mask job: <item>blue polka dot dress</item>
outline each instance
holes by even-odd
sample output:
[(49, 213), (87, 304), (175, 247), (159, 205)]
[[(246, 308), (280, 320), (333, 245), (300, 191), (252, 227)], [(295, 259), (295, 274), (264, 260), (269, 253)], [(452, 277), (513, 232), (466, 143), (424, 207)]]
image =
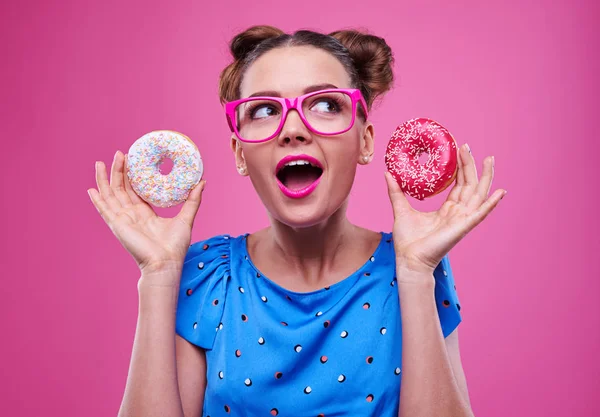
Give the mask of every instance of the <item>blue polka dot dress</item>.
[[(273, 282), (254, 266), (247, 252), (246, 235), (237, 236), (219, 235), (191, 245), (186, 256), (182, 273), (176, 318), (176, 333), (190, 342), (206, 350), (207, 380), (202, 417), (238, 416), (369, 416), (388, 417), (397, 416), (402, 368), (402, 332), (398, 291), (395, 275), (395, 257), (391, 233), (381, 233), (381, 241), (371, 257), (353, 274), (333, 285), (306, 294), (290, 291)], [(436, 305), (444, 338), (461, 322), (460, 307), (447, 254), (434, 271)]]

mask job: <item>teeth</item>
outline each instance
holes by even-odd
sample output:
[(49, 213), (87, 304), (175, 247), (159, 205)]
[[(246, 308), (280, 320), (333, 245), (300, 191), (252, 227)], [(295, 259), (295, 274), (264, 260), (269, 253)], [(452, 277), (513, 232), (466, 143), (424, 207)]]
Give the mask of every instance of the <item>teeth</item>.
[(304, 160), (293, 160), (295, 161), (291, 161), (285, 164), (285, 166), (305, 165), (311, 165), (308, 161)]

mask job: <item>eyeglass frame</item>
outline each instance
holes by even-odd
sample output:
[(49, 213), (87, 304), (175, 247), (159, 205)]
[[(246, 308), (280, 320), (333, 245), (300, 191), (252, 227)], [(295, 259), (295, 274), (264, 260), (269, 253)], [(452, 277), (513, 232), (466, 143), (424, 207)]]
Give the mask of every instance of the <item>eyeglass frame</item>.
[[(368, 117), (368, 112), (366, 103), (360, 89), (324, 89), (305, 94), (294, 98), (287, 98), (267, 96), (257, 96), (239, 99), (225, 104), (226, 117), (231, 130), (241, 142), (252, 143), (262, 143), (270, 140), (277, 136), (282, 130), (288, 115), (289, 110), (293, 109), (297, 111), (305, 126), (314, 133), (324, 136), (335, 136), (349, 131), (354, 125), (356, 117), (357, 105), (360, 102), (366, 121)], [(302, 108), (303, 101), (315, 95), (334, 92), (347, 94), (351, 98), (352, 104), (352, 120), (349, 127), (342, 131), (334, 133), (325, 133), (318, 131), (312, 127), (305, 117)], [(236, 125), (233, 121), (236, 117), (235, 110), (238, 105), (247, 102), (260, 100), (272, 100), (280, 103), (282, 110), (282, 116), (279, 125), (274, 134), (265, 139), (259, 140), (246, 140), (242, 138)]]

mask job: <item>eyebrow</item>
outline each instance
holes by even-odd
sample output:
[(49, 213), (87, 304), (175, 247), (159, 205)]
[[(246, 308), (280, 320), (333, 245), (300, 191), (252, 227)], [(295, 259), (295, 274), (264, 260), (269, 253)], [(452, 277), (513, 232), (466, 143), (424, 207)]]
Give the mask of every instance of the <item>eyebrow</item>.
[[(316, 91), (326, 89), (337, 89), (338, 87), (332, 84), (326, 83), (318, 84), (307, 87), (303, 90), (303, 94), (307, 94)], [(267, 91), (260, 91), (252, 94), (247, 98), (259, 96), (282, 97), (279, 92), (272, 90)]]

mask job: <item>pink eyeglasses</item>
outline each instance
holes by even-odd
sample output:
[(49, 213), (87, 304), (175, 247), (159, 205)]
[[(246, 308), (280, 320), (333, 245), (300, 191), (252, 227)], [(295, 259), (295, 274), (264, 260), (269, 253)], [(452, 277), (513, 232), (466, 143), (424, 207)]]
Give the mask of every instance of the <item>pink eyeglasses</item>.
[(226, 103), (225, 108), (228, 123), (231, 129), (241, 141), (246, 142), (258, 143), (267, 141), (275, 137), (281, 132), (289, 111), (293, 109), (297, 110), (304, 124), (313, 132), (319, 135), (329, 136), (341, 134), (351, 129), (354, 124), (356, 117), (357, 103), (360, 103), (366, 120), (367, 116), (367, 108), (366, 103), (359, 89), (328, 89), (312, 92), (292, 99), (266, 96), (244, 98)]

